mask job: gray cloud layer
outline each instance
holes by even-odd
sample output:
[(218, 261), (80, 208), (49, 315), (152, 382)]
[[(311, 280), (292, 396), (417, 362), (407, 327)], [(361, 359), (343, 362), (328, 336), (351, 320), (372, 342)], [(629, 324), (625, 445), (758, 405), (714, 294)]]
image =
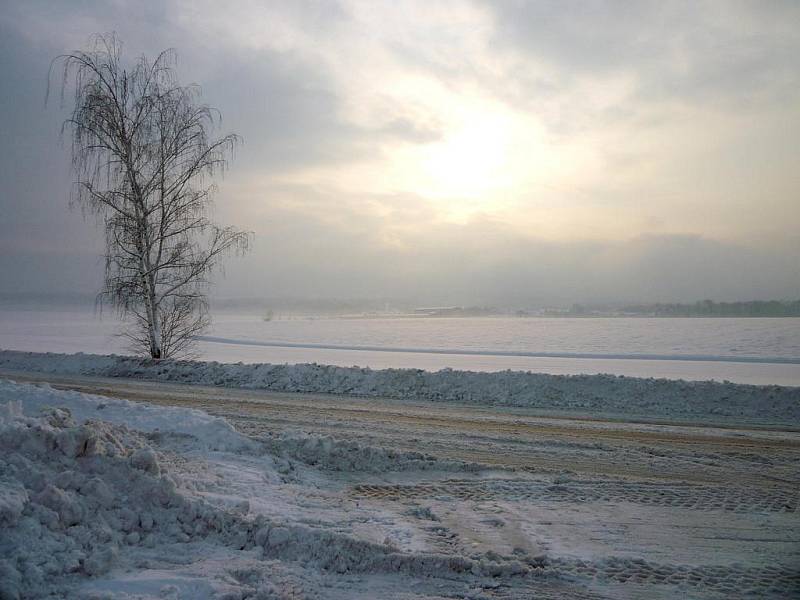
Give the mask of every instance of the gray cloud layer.
[[(256, 231), (253, 254), (230, 262), (214, 293), (225, 296), (395, 297), (430, 302), (514, 304), (627, 300), (747, 299), (800, 296), (800, 176), (798, 172), (800, 121), (800, 36), (798, 3), (447, 2), (436, 12), (422, 4), (400, 16), (391, 3), (275, 2), (219, 8), (212, 3), (68, 3), (37, 1), (0, 7), (0, 181), (0, 279), (3, 291), (89, 291), (99, 288), (101, 235), (94, 222), (67, 208), (71, 179), (67, 149), (57, 143), (62, 113), (54, 103), (43, 107), (48, 63), (57, 54), (84, 46), (90, 33), (116, 30), (131, 55), (176, 46), (182, 80), (202, 83), (205, 100), (221, 109), (224, 129), (240, 132), (245, 140), (221, 186), (216, 217)], [(442, 217), (440, 206), (421, 193), (333, 185), (330, 173), (381, 163), (394, 148), (425, 148), (448, 135), (440, 116), (376, 90), (365, 105), (359, 98), (371, 91), (353, 83), (361, 70), (376, 77), (384, 70), (431, 81), (456, 95), (473, 92), (517, 113), (536, 116), (551, 147), (588, 144), (600, 149), (597, 172), (576, 183), (521, 187), (504, 214), (478, 208), (459, 222)], [(556, 235), (546, 231), (550, 219), (564, 222)], [(382, 29), (364, 29), (364, 14)]]

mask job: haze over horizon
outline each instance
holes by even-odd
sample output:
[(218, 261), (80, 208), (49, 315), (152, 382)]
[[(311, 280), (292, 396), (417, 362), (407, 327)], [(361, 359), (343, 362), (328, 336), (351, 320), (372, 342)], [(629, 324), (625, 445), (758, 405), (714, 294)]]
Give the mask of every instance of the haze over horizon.
[(44, 107), (48, 68), (55, 55), (87, 47), (90, 34), (115, 30), (129, 59), (176, 47), (181, 81), (201, 84), (204, 100), (222, 112), (222, 132), (235, 131), (245, 138), (218, 189), (215, 219), (255, 231), (252, 254), (229, 259), (213, 290), (217, 297), (394, 298), (453, 304), (509, 304), (633, 301), (745, 300), (800, 297), (800, 27), (800, 4), (794, 2), (660, 3), (489, 2), (456, 0), (444, 2), (242, 2), (230, 7), (212, 2), (119, 3), (83, 2), (76, 6), (52, 1), (5, 3), (0, 10), (0, 76), (5, 83), (1, 112), (0, 277), (2, 290), (29, 293), (95, 293), (102, 282), (102, 229), (68, 206), (71, 181), (68, 144), (59, 142), (60, 125), (67, 113), (54, 98)]

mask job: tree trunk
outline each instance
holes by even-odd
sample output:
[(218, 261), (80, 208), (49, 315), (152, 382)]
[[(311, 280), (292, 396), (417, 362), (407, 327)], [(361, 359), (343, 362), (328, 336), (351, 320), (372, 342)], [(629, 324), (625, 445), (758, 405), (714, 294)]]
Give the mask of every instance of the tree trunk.
[(148, 302), (149, 331), (150, 345), (150, 351), (152, 359), (160, 359), (162, 356), (162, 350), (161, 327), (158, 310), (154, 294), (151, 293)]
[(158, 302), (156, 296), (155, 272), (153, 272), (149, 256), (149, 236), (147, 236), (147, 221), (143, 219), (140, 228), (141, 235), (140, 240), (141, 255), (140, 262), (143, 276), (144, 298), (146, 310), (150, 357), (156, 359), (162, 358), (162, 344), (161, 325), (159, 317)]

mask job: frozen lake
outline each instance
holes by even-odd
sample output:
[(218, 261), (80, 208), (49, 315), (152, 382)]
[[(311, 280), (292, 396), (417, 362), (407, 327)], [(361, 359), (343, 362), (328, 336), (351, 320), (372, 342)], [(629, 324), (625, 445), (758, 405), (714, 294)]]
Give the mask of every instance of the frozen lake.
[[(224, 313), (215, 315), (213, 328), (200, 344), (200, 359), (224, 362), (318, 363), (351, 366), (419, 368), (430, 370), (445, 368), (485, 371), (510, 369), (558, 373), (611, 373), (631, 376), (728, 380), (736, 382), (800, 385), (800, 318), (763, 319), (721, 318), (447, 318), (315, 318), (279, 319), (266, 322), (258, 315)], [(89, 311), (0, 310), (0, 348), (44, 352), (125, 353), (125, 340), (114, 335), (120, 325), (110, 312), (101, 316)]]

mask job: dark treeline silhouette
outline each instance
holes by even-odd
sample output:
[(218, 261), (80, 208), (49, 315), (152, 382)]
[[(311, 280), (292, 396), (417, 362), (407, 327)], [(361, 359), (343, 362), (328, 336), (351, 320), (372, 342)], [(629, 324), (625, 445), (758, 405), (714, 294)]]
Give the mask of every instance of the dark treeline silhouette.
[(778, 301), (716, 302), (709, 300), (705, 300), (690, 304), (672, 304), (664, 303), (627, 306), (622, 309), (623, 313), (647, 316), (680, 317), (800, 317), (800, 300), (792, 301)]

